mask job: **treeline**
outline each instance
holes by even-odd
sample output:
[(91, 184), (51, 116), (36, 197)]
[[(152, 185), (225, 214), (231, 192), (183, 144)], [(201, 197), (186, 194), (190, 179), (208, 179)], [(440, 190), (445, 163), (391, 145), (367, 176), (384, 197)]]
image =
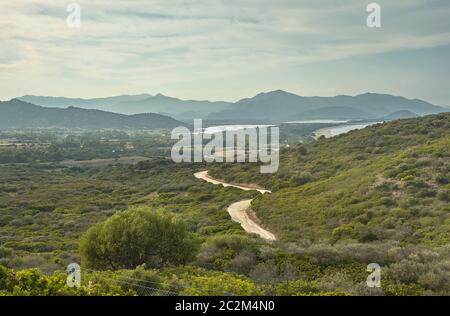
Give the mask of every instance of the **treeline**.
[[(87, 132), (76, 134), (71, 134), (64, 131), (54, 130), (33, 133), (24, 131), (10, 132), (4, 134), (5, 139), (16, 139), (19, 143), (19, 145), (4, 148), (0, 148), (0, 164), (5, 163), (57, 162), (63, 160), (83, 160), (113, 158), (133, 156), (156, 157), (165, 157), (170, 156), (170, 149), (174, 141), (170, 139), (170, 136), (162, 133), (138, 132), (131, 134), (121, 131), (109, 131)], [(26, 146), (19, 146), (22, 141), (26, 141)]]
[(0, 164), (15, 163), (24, 163), (47, 162), (58, 162), (62, 160), (63, 156), (61, 152), (57, 147), (52, 145), (52, 146), (36, 148), (21, 147), (13, 148), (8, 148), (0, 149)]

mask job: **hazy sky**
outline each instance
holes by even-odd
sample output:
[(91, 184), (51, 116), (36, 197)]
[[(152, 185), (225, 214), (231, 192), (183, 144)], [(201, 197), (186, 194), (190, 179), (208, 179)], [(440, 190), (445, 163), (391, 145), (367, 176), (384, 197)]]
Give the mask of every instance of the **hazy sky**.
[[(382, 27), (377, 29), (366, 27), (366, 5), (374, 1), (354, 0), (86, 0), (73, 1), (49, 0), (0, 0), (0, 99), (4, 100), (27, 94), (79, 97), (91, 97), (143, 93), (160, 93), (185, 99), (235, 100), (269, 90), (282, 89), (302, 95), (319, 95), (356, 94), (369, 91), (395, 94), (413, 98), (421, 98), (436, 104), (450, 105), (450, 0), (377, 0), (382, 9)], [(68, 28), (66, 6), (72, 2), (81, 4), (81, 28)]]

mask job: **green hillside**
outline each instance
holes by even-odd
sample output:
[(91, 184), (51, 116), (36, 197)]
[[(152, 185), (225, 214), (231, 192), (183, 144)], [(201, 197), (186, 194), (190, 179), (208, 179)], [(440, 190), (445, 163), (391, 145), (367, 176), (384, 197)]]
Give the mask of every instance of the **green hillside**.
[(272, 189), (275, 193), (257, 198), (253, 203), (253, 207), (262, 222), (284, 240), (308, 239), (315, 241), (326, 239), (334, 242), (343, 239), (353, 239), (361, 242), (389, 240), (417, 244), (444, 245), (450, 242), (449, 202), (450, 198), (449, 174), (450, 170), (450, 113), (415, 119), (400, 120), (355, 131), (330, 139), (321, 139), (311, 144), (299, 145), (282, 151), (279, 172), (272, 175), (260, 175), (255, 166), (241, 165), (216, 165), (210, 174), (229, 181), (244, 182), (255, 182)]

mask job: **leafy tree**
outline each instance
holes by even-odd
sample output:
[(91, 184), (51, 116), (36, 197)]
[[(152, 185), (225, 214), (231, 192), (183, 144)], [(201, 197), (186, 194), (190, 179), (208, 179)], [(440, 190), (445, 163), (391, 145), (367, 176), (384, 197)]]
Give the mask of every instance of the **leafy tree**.
[(148, 267), (160, 267), (172, 264), (183, 264), (193, 259), (197, 251), (198, 244), (195, 238), (188, 232), (184, 223), (174, 217), (162, 212), (154, 211), (148, 208), (136, 208), (114, 215), (105, 221), (94, 226), (84, 235), (81, 241), (80, 248), (84, 265), (90, 268), (101, 269), (129, 269), (144, 264)]

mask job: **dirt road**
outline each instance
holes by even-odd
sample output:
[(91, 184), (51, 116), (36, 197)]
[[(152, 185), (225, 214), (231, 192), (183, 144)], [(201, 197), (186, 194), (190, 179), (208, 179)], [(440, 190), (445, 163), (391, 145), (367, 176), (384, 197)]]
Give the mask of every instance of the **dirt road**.
[(271, 191), (255, 187), (247, 186), (241, 184), (237, 184), (227, 183), (213, 178), (208, 175), (208, 171), (201, 171), (203, 172), (198, 172), (193, 175), (197, 178), (201, 179), (213, 184), (220, 184), (224, 186), (225, 187), (233, 187), (241, 189), (247, 191), (255, 190), (263, 194), (266, 193), (271, 193)]
[[(229, 206), (227, 210), (231, 217), (233, 221), (238, 222), (242, 226), (245, 231), (250, 233), (254, 233), (258, 235), (262, 238), (269, 240), (276, 240), (275, 235), (268, 231), (263, 228), (250, 218), (248, 214), (250, 210), (251, 204), (252, 199), (247, 199), (234, 203)], [(215, 185), (220, 184), (226, 187), (235, 187), (247, 191), (251, 190), (255, 190), (263, 194), (267, 193), (271, 193), (271, 191), (254, 187), (223, 182), (208, 176), (208, 171), (204, 171), (193, 174), (196, 178), (204, 180)]]

